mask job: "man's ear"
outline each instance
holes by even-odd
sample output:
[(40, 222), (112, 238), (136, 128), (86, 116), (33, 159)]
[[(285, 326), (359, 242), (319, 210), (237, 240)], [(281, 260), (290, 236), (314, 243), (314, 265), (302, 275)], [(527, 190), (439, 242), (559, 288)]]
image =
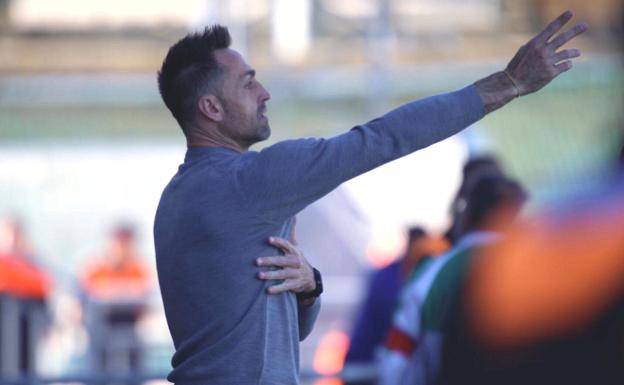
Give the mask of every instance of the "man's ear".
[(214, 95), (204, 95), (199, 98), (198, 103), (198, 111), (201, 115), (210, 120), (217, 122), (221, 122), (224, 118), (224, 110), (222, 105), (219, 99)]

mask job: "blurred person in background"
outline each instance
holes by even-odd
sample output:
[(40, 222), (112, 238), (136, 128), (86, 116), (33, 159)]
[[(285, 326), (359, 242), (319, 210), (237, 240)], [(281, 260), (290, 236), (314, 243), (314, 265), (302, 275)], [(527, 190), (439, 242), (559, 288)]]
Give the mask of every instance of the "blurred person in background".
[(6, 255), (11, 255), (22, 260), (31, 260), (33, 252), (32, 247), (24, 231), (23, 226), (19, 219), (16, 216), (10, 215), (0, 219), (0, 251)]
[(48, 327), (50, 322), (46, 303), (50, 292), (51, 280), (47, 273), (38, 266), (33, 249), (24, 230), (23, 225), (16, 216), (6, 216), (0, 222), (0, 345), (0, 375), (32, 375), (36, 373), (37, 365), (37, 350), (45, 331)]
[[(219, 384), (298, 384), (299, 342), (309, 334), (319, 311), (320, 275), (286, 239), (289, 233), (294, 215), (347, 180), (379, 166), (447, 138), (520, 96), (535, 92), (572, 67), (571, 59), (581, 55), (578, 49), (560, 49), (563, 45), (588, 28), (582, 23), (558, 33), (572, 17), (572, 12), (565, 12), (519, 50), (507, 67), (460, 90), (408, 103), (346, 133), (329, 139), (303, 139), (280, 142), (259, 152), (249, 151), (249, 147), (270, 137), (270, 128), (266, 112), (270, 95), (256, 78), (256, 73), (238, 52), (230, 48), (231, 39), (226, 28), (216, 25), (200, 33), (187, 35), (169, 49), (158, 77), (161, 96), (185, 135), (188, 147), (184, 161), (163, 192), (155, 218), (154, 235), (159, 280), (167, 319), (176, 350), (172, 362), (173, 370), (167, 378), (179, 385), (205, 383)], [(277, 249), (287, 255), (274, 257)]]
[(619, 169), (612, 185), (598, 193), (576, 199), (557, 209), (550, 209), (508, 228), (501, 241), (483, 250), (471, 269), (462, 288), (463, 295), (453, 310), (455, 321), (445, 347), (440, 384), (527, 384), (614, 385), (624, 383), (624, 178), (621, 155)]
[(142, 363), (142, 350), (136, 327), (147, 306), (148, 297), (153, 289), (153, 282), (150, 270), (136, 249), (136, 234), (133, 225), (121, 224), (114, 228), (109, 238), (103, 255), (94, 258), (84, 267), (81, 278), (81, 288), (84, 304), (85, 319), (89, 340), (89, 354), (92, 367), (97, 372), (118, 373), (140, 370)]
[(498, 227), (502, 224), (512, 223), (518, 215), (526, 198), (526, 194), (517, 182), (500, 175), (483, 175), (471, 184), (470, 190), (465, 192), (466, 207), (462, 214), (462, 232), (457, 243), (452, 249), (429, 264), (407, 284), (401, 296), (400, 304), (394, 315), (393, 324), (385, 345), (386, 347), (379, 359), (379, 384), (388, 385), (419, 384), (435, 384), (438, 372), (442, 346), (450, 319), (449, 309), (456, 299), (459, 285), (475, 250), (496, 240)]
[(463, 175), (461, 184), (451, 205), (451, 225), (445, 234), (446, 238), (451, 244), (455, 244), (462, 232), (461, 225), (462, 227), (461, 219), (466, 208), (467, 204), (467, 194), (471, 189), (474, 183), (479, 180), (482, 176), (493, 175), (504, 175), (502, 168), (496, 158), (490, 155), (481, 155), (469, 159), (464, 165), (462, 172)]
[(360, 368), (364, 370), (374, 368), (377, 350), (383, 345), (392, 321), (392, 316), (398, 301), (400, 291), (403, 285), (409, 278), (414, 270), (426, 265), (434, 257), (445, 251), (449, 247), (445, 240), (429, 235), (420, 227), (413, 227), (408, 230), (408, 241), (404, 255), (385, 267), (374, 271), (369, 280), (369, 285), (353, 328), (350, 339), (350, 345), (345, 360), (345, 367), (342, 373), (353, 372)]

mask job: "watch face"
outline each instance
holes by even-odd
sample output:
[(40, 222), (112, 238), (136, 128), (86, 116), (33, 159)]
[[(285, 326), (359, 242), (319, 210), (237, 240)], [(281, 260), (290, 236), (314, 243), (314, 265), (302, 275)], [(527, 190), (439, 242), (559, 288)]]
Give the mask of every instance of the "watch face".
[(321, 274), (320, 273), (317, 269), (313, 269), (314, 273), (315, 283), (316, 283), (316, 287), (314, 291), (316, 294), (316, 296), (320, 295), (323, 291), (323, 287)]

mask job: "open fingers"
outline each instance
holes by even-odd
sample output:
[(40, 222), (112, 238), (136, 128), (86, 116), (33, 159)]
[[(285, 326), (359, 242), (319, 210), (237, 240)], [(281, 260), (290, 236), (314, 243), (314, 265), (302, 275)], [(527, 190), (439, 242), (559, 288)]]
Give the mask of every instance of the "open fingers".
[(552, 48), (553, 52), (558, 49), (572, 39), (588, 30), (588, 25), (585, 23), (580, 23), (555, 37), (548, 45)]
[(292, 254), (296, 255), (298, 253), (297, 250), (292, 243), (285, 239), (278, 237), (270, 237), (268, 243), (278, 248), (283, 252), (286, 254)]
[(267, 257), (261, 257), (256, 260), (256, 264), (259, 266), (268, 266), (283, 267), (300, 268), (302, 264), (300, 260), (296, 257), (290, 256), (271, 256)]
[(580, 50), (576, 49), (568, 49), (555, 53), (553, 56), (553, 64), (555, 64), (565, 60), (577, 57), (579, 57), (581, 54)]
[(258, 278), (264, 280), (284, 280), (297, 277), (297, 273), (294, 269), (287, 268), (283, 269), (275, 270), (259, 272), (258, 274)]
[(294, 289), (298, 286), (292, 281), (285, 281), (281, 283), (276, 285), (270, 286), (266, 289), (269, 294), (277, 294), (289, 291)]
[(541, 32), (536, 36), (536, 40), (545, 43), (566, 24), (573, 16), (572, 12), (568, 10), (563, 13), (552, 22)]
[(573, 64), (572, 61), (568, 60), (562, 62), (557, 64), (554, 66), (558, 73), (559, 74), (567, 71), (572, 68)]

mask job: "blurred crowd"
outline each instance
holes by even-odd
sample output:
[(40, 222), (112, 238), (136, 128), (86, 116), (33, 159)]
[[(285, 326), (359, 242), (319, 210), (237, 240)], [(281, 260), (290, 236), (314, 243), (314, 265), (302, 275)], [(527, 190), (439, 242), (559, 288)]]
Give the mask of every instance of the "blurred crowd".
[[(592, 194), (528, 215), (522, 211), (529, 197), (520, 183), (510, 178), (494, 156), (480, 156), (469, 159), (464, 166), (462, 182), (450, 206), (451, 224), (445, 234), (433, 235), (421, 227), (410, 227), (403, 257), (371, 274), (367, 291), (353, 325), (341, 375), (347, 384), (371, 385), (436, 384), (623, 384), (624, 380), (624, 208), (623, 151), (611, 179)], [(87, 356), (91, 373), (104, 375), (140, 372), (143, 367), (144, 348), (137, 333), (137, 325), (146, 310), (149, 295), (155, 286), (154, 277), (136, 247), (136, 229), (123, 222), (112, 228), (102, 255), (90, 257), (75, 279), (80, 292), (81, 319), (88, 338)], [(40, 356), (38, 347), (53, 321), (49, 303), (54, 281), (39, 263), (20, 219), (9, 215), (0, 221), (0, 373), (4, 378), (36, 376)]]
[(463, 168), (463, 181), (451, 206), (452, 225), (442, 237), (432, 235), (417, 227), (409, 230), (409, 239), (403, 258), (372, 274), (365, 298), (354, 324), (342, 374), (347, 384), (407, 385), (418, 384), (624, 384), (624, 202), (621, 154), (614, 175), (594, 193), (527, 215), (522, 209), (529, 197), (521, 185), (509, 177), (494, 157), (486, 156), (470, 159)]
[[(509, 176), (494, 156), (480, 156), (469, 159), (464, 166), (462, 182), (450, 206), (451, 224), (445, 234), (435, 235), (418, 226), (409, 229), (404, 254), (394, 262), (372, 273), (361, 307), (353, 323), (339, 383), (355, 385), (451, 384), (624, 384), (624, 208), (623, 150), (612, 177), (594, 193), (527, 215), (523, 209), (529, 197), (522, 185)], [(87, 357), (92, 375), (129, 375), (123, 383), (132, 383), (132, 375), (144, 369), (144, 350), (136, 328), (146, 310), (149, 295), (154, 289), (155, 279), (136, 247), (136, 229), (125, 222), (112, 228), (102, 254), (89, 258), (75, 279), (80, 292), (81, 318), (88, 340)], [(39, 346), (53, 321), (49, 303), (54, 281), (38, 262), (20, 219), (10, 215), (0, 222), (0, 374), (5, 378), (37, 376)]]
[[(123, 374), (140, 369), (142, 364), (142, 349), (136, 326), (146, 309), (148, 296), (153, 289), (152, 273), (136, 250), (136, 235), (133, 226), (119, 223), (111, 232), (105, 248), (99, 256), (91, 257), (86, 265), (81, 267), (80, 276), (75, 278), (80, 300), (82, 322), (88, 338), (88, 365), (93, 374)], [(0, 373), (4, 379), (37, 376), (41, 358), (41, 346), (54, 320), (50, 305), (53, 282), (49, 273), (38, 262), (23, 226), (16, 216), (6, 216), (0, 224)]]

